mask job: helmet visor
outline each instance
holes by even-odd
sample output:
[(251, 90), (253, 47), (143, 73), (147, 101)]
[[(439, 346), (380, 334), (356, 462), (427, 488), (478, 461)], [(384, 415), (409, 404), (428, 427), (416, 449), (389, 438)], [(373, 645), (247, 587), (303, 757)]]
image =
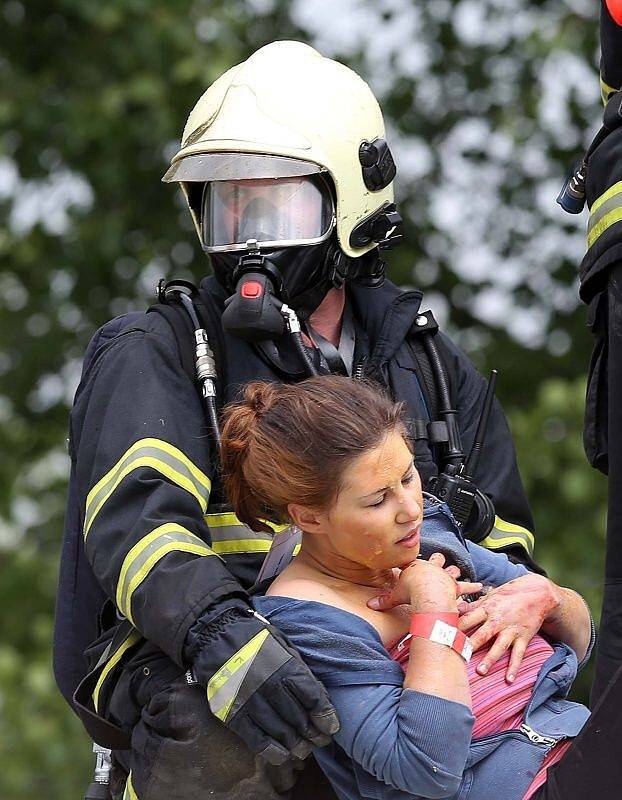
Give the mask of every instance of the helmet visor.
[(335, 222), (332, 195), (326, 182), (318, 175), (293, 177), (219, 181), (205, 183), (202, 205), (202, 231), (204, 248), (209, 252), (214, 252), (247, 248), (248, 241), (255, 241), (258, 245), (281, 246), (310, 244), (322, 241), (330, 235)]

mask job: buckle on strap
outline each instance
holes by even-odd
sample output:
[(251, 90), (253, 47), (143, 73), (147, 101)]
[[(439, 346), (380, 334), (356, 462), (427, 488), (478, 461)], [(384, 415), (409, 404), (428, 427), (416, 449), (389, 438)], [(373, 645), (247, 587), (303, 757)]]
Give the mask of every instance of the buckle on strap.
[(435, 420), (437, 421), (432, 421), (427, 424), (427, 433), (429, 441), (434, 444), (441, 444), (449, 442), (449, 435), (447, 423), (442, 420)]

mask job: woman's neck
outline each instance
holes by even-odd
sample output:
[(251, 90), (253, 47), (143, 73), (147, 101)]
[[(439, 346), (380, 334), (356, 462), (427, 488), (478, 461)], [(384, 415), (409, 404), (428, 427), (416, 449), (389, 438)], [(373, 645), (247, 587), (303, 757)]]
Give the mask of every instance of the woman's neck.
[(357, 563), (333, 553), (327, 553), (323, 547), (317, 545), (314, 537), (304, 535), (300, 551), (290, 566), (298, 571), (302, 569), (310, 576), (322, 582), (328, 582), (334, 589), (336, 584), (343, 585), (344, 589), (351, 587), (360, 587), (372, 589), (387, 589), (395, 584), (395, 575), (392, 569), (379, 569)]
[(303, 542), (300, 552), (287, 567), (275, 580), (269, 588), (267, 594), (288, 597), (299, 600), (319, 602), (354, 614), (365, 620), (375, 628), (386, 647), (401, 638), (407, 633), (410, 619), (410, 609), (406, 606), (399, 606), (388, 611), (374, 611), (367, 606), (367, 600), (394, 587), (398, 577), (398, 570), (376, 570), (335, 557), (334, 554), (326, 555), (313, 546), (313, 537), (309, 536)]

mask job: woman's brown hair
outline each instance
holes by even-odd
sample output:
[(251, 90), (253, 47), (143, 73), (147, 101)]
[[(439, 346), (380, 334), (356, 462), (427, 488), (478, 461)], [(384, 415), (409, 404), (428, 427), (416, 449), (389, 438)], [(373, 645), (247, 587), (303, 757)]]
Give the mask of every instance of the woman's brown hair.
[(362, 453), (379, 445), (389, 433), (396, 430), (405, 435), (401, 404), (394, 403), (375, 385), (338, 376), (320, 376), (291, 385), (253, 381), (246, 386), (242, 400), (226, 407), (224, 414), (221, 457), (225, 490), (239, 519), (255, 530), (269, 530), (263, 519), (283, 524), (290, 522), (286, 507), (292, 502), (326, 509), (338, 495), (344, 469)]

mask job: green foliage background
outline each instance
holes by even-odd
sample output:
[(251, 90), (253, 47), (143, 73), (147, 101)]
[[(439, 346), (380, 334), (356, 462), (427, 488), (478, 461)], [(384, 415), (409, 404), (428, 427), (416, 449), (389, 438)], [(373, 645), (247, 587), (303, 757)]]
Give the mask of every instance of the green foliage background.
[[(581, 444), (584, 382), (591, 345), (577, 297), (576, 269), (582, 255), (585, 220), (565, 217), (553, 203), (559, 183), (599, 123), (597, 4), (591, 0), (362, 0), (283, 2), (276, 0), (38, 0), (0, 2), (0, 436), (0, 706), (0, 796), (5, 800), (80, 798), (92, 767), (88, 742), (55, 689), (50, 667), (50, 641), (67, 469), (64, 447), (68, 406), (76, 386), (82, 352), (93, 330), (112, 316), (148, 304), (159, 276), (201, 277), (207, 269), (180, 198), (160, 181), (188, 112), (205, 87), (225, 69), (272, 39), (299, 38), (356, 68), (369, 80), (384, 107), (399, 171), (398, 194), (406, 222), (407, 243), (390, 257), (391, 277), (400, 284), (422, 286), (435, 312), (482, 369), (500, 368), (500, 395), (508, 412), (539, 530), (537, 556), (553, 577), (582, 591), (597, 611), (600, 601), (606, 503), (604, 478), (587, 467)], [(590, 681), (587, 672), (576, 691), (584, 698)]]

